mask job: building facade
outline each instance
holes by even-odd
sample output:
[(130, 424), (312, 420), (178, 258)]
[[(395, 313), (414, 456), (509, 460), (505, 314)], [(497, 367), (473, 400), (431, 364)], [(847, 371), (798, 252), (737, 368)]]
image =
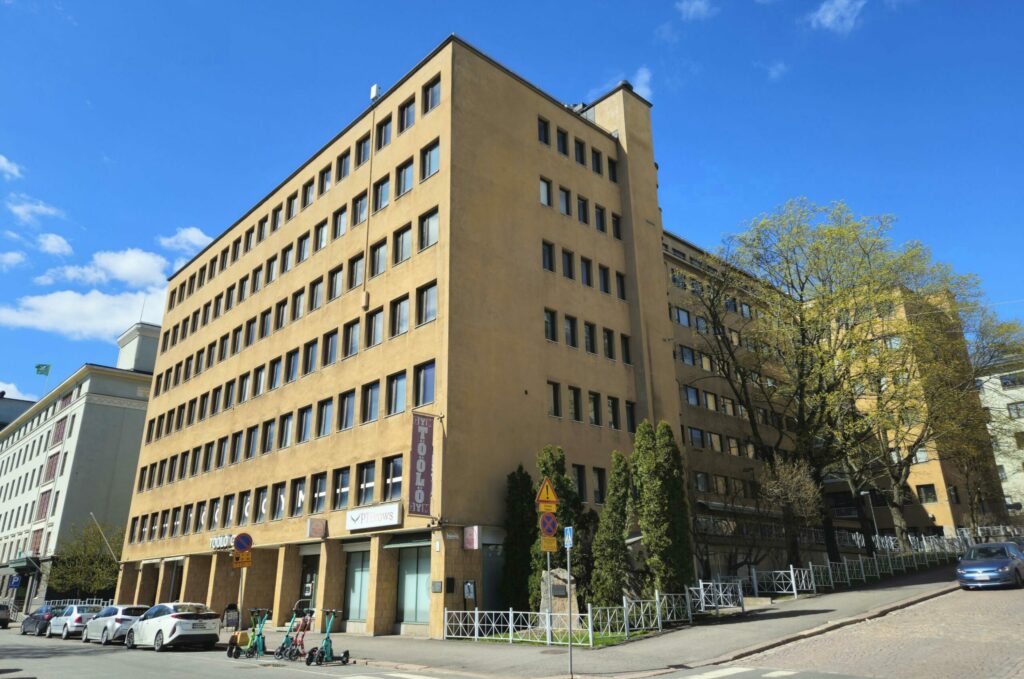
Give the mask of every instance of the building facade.
[(989, 431), (992, 437), (998, 473), (1008, 511), (1015, 522), (1024, 520), (1020, 506), (1024, 501), (1024, 361), (1015, 358), (997, 366), (991, 374), (979, 379), (978, 384), (982, 404), (990, 413)]
[[(452, 36), (170, 280), (165, 322), (136, 480), (117, 595), (119, 601), (199, 600), (221, 611), (229, 602), (273, 608), (275, 623), (284, 623), (298, 600), (308, 599), (315, 609), (340, 608), (340, 630), (441, 636), (443, 608), (500, 606), (505, 478), (519, 463), (532, 470), (536, 453), (547, 443), (562, 444), (587, 503), (601, 506), (611, 450), (631, 450), (631, 433), (640, 417), (672, 419), (679, 409), (670, 353), (660, 350), (671, 329), (664, 314), (659, 242), (662, 235), (648, 103), (623, 84), (589, 106), (565, 106)], [(242, 531), (253, 537), (250, 568), (233, 569), (230, 538)]]
[(3, 391), (0, 391), (0, 430), (3, 429), (29, 408), (34, 403), (31, 400), (8, 398)]
[[(93, 517), (102, 525), (120, 527), (126, 522), (153, 365), (160, 328), (141, 322), (120, 336), (116, 367), (85, 364), (0, 431), (0, 591), (32, 606), (46, 599), (49, 592), (47, 576), (52, 557), (63, 540), (80, 532)], [(20, 587), (9, 588), (11, 577), (19, 575)]]

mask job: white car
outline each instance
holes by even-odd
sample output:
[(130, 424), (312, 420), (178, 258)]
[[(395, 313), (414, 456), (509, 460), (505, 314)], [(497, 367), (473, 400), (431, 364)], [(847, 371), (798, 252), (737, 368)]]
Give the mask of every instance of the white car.
[(73, 636), (81, 634), (89, 620), (103, 608), (98, 605), (73, 605), (67, 607), (60, 613), (54, 616), (50, 621), (45, 635), (49, 637), (56, 633), (60, 634), (62, 639), (66, 640)]
[(155, 651), (160, 652), (172, 646), (198, 646), (210, 651), (219, 640), (220, 628), (220, 616), (202, 603), (160, 603), (150, 608), (129, 627), (125, 640), (125, 648), (130, 649), (142, 646), (152, 646)]
[(88, 621), (82, 634), (82, 642), (98, 642), (102, 645), (106, 645), (114, 641), (123, 640), (132, 624), (148, 610), (148, 606), (130, 606), (117, 605), (106, 607), (99, 611), (92, 619)]

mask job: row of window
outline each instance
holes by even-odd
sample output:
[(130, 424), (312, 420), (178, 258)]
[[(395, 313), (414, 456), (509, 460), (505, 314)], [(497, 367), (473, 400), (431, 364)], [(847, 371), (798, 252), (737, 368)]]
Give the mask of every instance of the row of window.
[[(0, 517), (0, 533), (12, 532), (22, 528), (30, 523), (44, 520), (55, 515), (58, 506), (60, 495), (59, 491), (47, 490), (40, 494), (38, 501), (27, 502), (22, 506), (10, 509)], [(51, 496), (53, 501), (51, 505)]]
[(754, 480), (737, 478), (697, 471), (693, 473), (695, 490), (702, 493), (715, 494), (721, 496), (751, 499), (756, 498), (758, 493), (758, 484)]
[(1007, 404), (1008, 414), (1011, 419), (1024, 419), (1024, 401), (1019, 402), (1015, 402)]
[[(336, 184), (349, 175), (352, 163), (352, 149), (346, 148), (337, 157), (335, 162), (326, 166), (302, 186), (301, 192), (295, 192), (232, 242), (211, 258), (208, 263), (168, 292), (168, 311), (172, 309), (238, 260), (242, 254), (247, 253), (266, 238), (269, 224), (270, 233), (276, 232), (286, 219), (290, 220), (298, 214), (300, 194), (303, 209), (312, 204), (315, 195), (323, 196), (331, 187), (332, 177)], [(436, 75), (421, 88), (421, 113), (425, 115), (437, 107), (441, 100), (441, 77)], [(416, 100), (414, 95), (399, 105), (397, 115), (397, 126), (399, 135), (415, 123)], [(355, 166), (360, 167), (369, 161), (371, 152), (371, 133), (368, 132), (357, 140), (355, 147)], [(376, 147), (379, 151), (390, 143), (392, 134), (392, 116), (387, 114), (376, 127)]]
[[(339, 339), (342, 360), (359, 353), (361, 340), (365, 340), (364, 350), (382, 344), (385, 337), (385, 311), (383, 305), (359, 317), (310, 341), (246, 373), (219, 386), (150, 420), (147, 424), (146, 443), (163, 437), (233, 406), (260, 395), (266, 390), (272, 390), (317, 370), (335, 364), (339, 358)], [(437, 285), (435, 280), (415, 290), (415, 321), (418, 328), (437, 319)], [(390, 322), (387, 326), (390, 339), (403, 335), (411, 328), (410, 295), (406, 294), (390, 301)], [(244, 338), (245, 348), (257, 340), (256, 330), (247, 330)], [(191, 356), (184, 362), (183, 379), (187, 381), (191, 375)], [(266, 326), (260, 325), (259, 340), (269, 334), (269, 319)], [(221, 339), (221, 359), (227, 358), (226, 336)], [(236, 353), (243, 348), (239, 338), (237, 347), (233, 338), (230, 348)], [(292, 298), (293, 310), (302, 308), (302, 301)], [(207, 359), (214, 355), (215, 343), (208, 347)], [(197, 355), (197, 374), (203, 357)], [(287, 317), (286, 306), (279, 317)], [(176, 366), (174, 379), (179, 378)]]
[[(0, 443), (0, 453), (5, 452), (27, 436), (31, 435), (34, 430), (52, 417), (65, 409), (81, 396), (83, 383), (79, 382), (74, 389), (66, 392), (58, 399), (54, 399), (46, 409), (36, 415), (29, 421), (21, 425), (15, 430), (5, 430), (3, 439)], [(49, 431), (44, 435), (48, 438), (43, 442), (43, 434), (24, 446), (18, 451), (5, 456), (0, 462), (0, 477), (19, 465), (29, 457), (35, 454), (37, 445), (43, 448), (49, 447), (49, 437), (51, 432)], [(32, 452), (28, 454), (29, 446)]]
[[(574, 252), (562, 247), (560, 260), (563, 277), (569, 280), (576, 280), (577, 276), (576, 256)], [(594, 262), (589, 258), (580, 255), (578, 273), (579, 279), (584, 286), (593, 288), (595, 284)], [(556, 249), (554, 244), (548, 241), (542, 241), (542, 268), (546, 271), (556, 273)], [(611, 279), (611, 268), (598, 263), (596, 280), (598, 288), (603, 294), (612, 294)], [(626, 300), (627, 295), (625, 274), (615, 271), (615, 295), (622, 300)]]
[[(325, 277), (321, 276), (291, 294), (291, 312), (288, 307), (289, 297), (285, 298), (220, 338), (219, 344), (213, 341), (207, 348), (198, 350), (194, 356), (195, 375), (202, 371), (204, 356), (207, 369), (218, 360), (223, 360), (258, 340), (270, 335), (272, 320), (274, 331), (321, 307), (325, 300), (330, 302), (363, 285), (366, 277), (366, 254), (361, 251), (347, 261), (331, 269)], [(396, 266), (411, 258), (413, 249), (412, 224), (407, 224), (393, 232), (390, 241), (392, 266)], [(193, 357), (189, 357), (156, 376), (154, 397), (183, 382), (182, 375), (192, 375)], [(436, 207), (419, 217), (418, 239), (420, 252), (437, 243), (439, 235), (439, 215)], [(384, 237), (369, 248), (369, 275), (371, 279), (387, 271), (389, 239)], [(191, 316), (192, 332), (214, 319), (221, 314), (221, 300), (219, 296), (204, 306), (201, 317), (198, 310)], [(253, 292), (259, 289), (260, 279), (253, 275)], [(229, 295), (226, 308), (230, 309), (234, 303), (234, 297)], [(269, 279), (268, 283), (276, 278), (276, 269), (271, 268), (268, 261), (268, 274), (274, 271), (274, 278)], [(184, 319), (182, 326), (181, 340), (187, 336)], [(172, 336), (172, 346), (177, 340), (177, 325)], [(287, 262), (289, 271), (292, 265), (290, 257), (281, 264)], [(239, 302), (245, 298), (240, 292)]]
[[(566, 416), (575, 422), (583, 422), (585, 417), (591, 425), (602, 426), (606, 422), (609, 428), (618, 430), (622, 428), (622, 415), (619, 397), (606, 396), (607, 417), (603, 416), (602, 393), (591, 391), (586, 392), (586, 410), (584, 410), (583, 389), (577, 386), (568, 385), (564, 410), (563, 403), (562, 383), (548, 380), (547, 384), (548, 406), (548, 416), (560, 418)], [(632, 401), (624, 401), (626, 432), (634, 433), (636, 428), (636, 406)]]
[[(580, 224), (588, 226), (593, 222), (596, 230), (600, 233), (608, 233), (608, 221), (607, 210), (603, 206), (595, 204), (592, 218), (589, 199), (577, 193), (575, 203), (575, 213)], [(573, 216), (573, 195), (571, 190), (563, 186), (558, 186), (558, 209), (563, 216)], [(553, 185), (550, 179), (541, 176), (539, 183), (539, 199), (541, 204), (548, 207), (553, 207), (554, 201)], [(622, 241), (622, 225), (620, 216), (612, 213), (610, 219), (610, 224), (613, 237)]]
[[(610, 181), (617, 183), (618, 179), (618, 168), (617, 161), (591, 146), (589, 156), (589, 165), (593, 173), (603, 177), (605, 173), (605, 160), (607, 160), (607, 176)], [(588, 162), (587, 143), (575, 135), (572, 139), (572, 156), (577, 164), (587, 168)], [(555, 147), (558, 153), (568, 158), (570, 154), (570, 135), (568, 131), (556, 126), (555, 131)], [(547, 146), (551, 146), (551, 123), (543, 117), (538, 117), (538, 141)]]
[(46, 531), (44, 541), (44, 529), (40, 528), (32, 531), (30, 535), (20, 536), (5, 543), (0, 551), (0, 563), (5, 563), (19, 555), (38, 556), (44, 556), (48, 553), (51, 540), (53, 534), (51, 530)]
[[(697, 279), (687, 277), (681, 270), (673, 268), (669, 273), (672, 285), (682, 290), (689, 290), (694, 294), (699, 296), (703, 294), (703, 283)], [(725, 300), (724, 307), (726, 311), (738, 314), (744, 318), (749, 319), (754, 318), (756, 312), (748, 303), (740, 302), (734, 297), (730, 297)]]
[(44, 472), (44, 465), (40, 465), (35, 469), (26, 472), (22, 475), (4, 484), (0, 489), (0, 502), (6, 501), (21, 493), (38, 487), (53, 480), (57, 475), (58, 464), (62, 458), (64, 463), (60, 465), (60, 473), (63, 477), (67, 460), (67, 452), (63, 453), (63, 457), (59, 451), (50, 455), (47, 459)]
[[(606, 469), (599, 467), (593, 467), (593, 504), (604, 504), (607, 490)], [(588, 494), (586, 466), (579, 464), (572, 464), (572, 477), (579, 497), (583, 502), (587, 502)]]
[[(563, 314), (562, 338), (567, 346), (578, 349), (580, 345), (579, 322), (577, 318), (568, 314)], [(551, 309), (544, 309), (544, 333), (545, 339), (551, 342), (559, 342), (558, 312)], [(583, 346), (588, 353), (597, 354), (598, 350), (597, 343), (598, 329), (595, 324), (585, 321), (581, 324), (583, 328)], [(603, 355), (610, 360), (615, 360), (616, 356), (615, 332), (607, 328), (601, 328), (601, 338)], [(630, 336), (620, 333), (618, 346), (620, 359), (627, 365), (632, 365)]]
[[(350, 495), (355, 494), (354, 506), (370, 505), (376, 501), (376, 460), (357, 464), (354, 480), (349, 466), (334, 469), (329, 475), (326, 471), (268, 485), (182, 506), (133, 517), (129, 525), (128, 543), (136, 543), (224, 529), (346, 509), (350, 506)], [(398, 455), (381, 460), (383, 488), (380, 497), (381, 503), (401, 499), (403, 479), (403, 457)]]
[[(135, 492), (141, 492), (255, 458), (259, 455), (279, 451), (352, 428), (358, 423), (366, 425), (381, 418), (381, 379), (362, 386), (359, 392), (359, 408), (357, 413), (357, 391), (353, 389), (269, 419), (192, 449), (140, 468)], [(415, 366), (412, 371), (412, 403), (414, 408), (434, 403), (436, 383), (435, 362), (430, 361)], [(406, 412), (408, 398), (407, 371), (403, 370), (388, 376), (384, 381), (384, 418)]]
[[(681, 389), (681, 400), (691, 407), (702, 408), (722, 414), (748, 420), (749, 416), (746, 407), (729, 397), (721, 396), (707, 390), (702, 391), (694, 386), (684, 385)], [(758, 424), (773, 426), (777, 428), (781, 427), (783, 423), (782, 417), (778, 414), (761, 407), (755, 406), (755, 419)]]
[[(264, 283), (269, 284), (328, 245), (329, 240), (337, 240), (349, 231), (349, 205), (345, 204), (334, 212), (330, 220), (325, 219), (310, 230), (298, 236), (294, 243), (289, 243), (261, 264), (232, 284), (210, 301), (164, 331), (161, 344), (161, 353), (175, 345), (200, 327), (217, 318), (260, 290)], [(439, 168), (439, 145), (436, 140), (421, 151), (421, 180), (436, 174)], [(368, 220), (369, 208), (368, 196), (365, 190), (351, 201), (352, 226), (358, 226)], [(398, 196), (403, 195), (412, 189), (413, 160), (409, 159), (395, 170)], [(435, 243), (438, 224), (436, 208), (420, 217), (420, 248), (429, 247), (430, 233), (424, 234), (424, 230), (433, 231)], [(387, 206), (390, 200), (390, 174), (374, 184), (373, 203), (375, 212)], [(406, 252), (411, 255), (412, 223), (399, 228), (395, 233), (405, 235)], [(383, 246), (386, 252), (387, 239), (383, 239)], [(386, 269), (386, 255), (383, 264)], [(397, 259), (397, 264), (405, 259)]]

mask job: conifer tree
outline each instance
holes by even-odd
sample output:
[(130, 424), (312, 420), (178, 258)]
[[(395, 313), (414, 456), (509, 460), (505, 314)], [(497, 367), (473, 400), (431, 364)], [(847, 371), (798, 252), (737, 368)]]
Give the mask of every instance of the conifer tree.
[(514, 473), (508, 474), (505, 510), (505, 523), (506, 533), (504, 545), (505, 560), (502, 586), (507, 604), (517, 610), (526, 610), (529, 603), (529, 575), (531, 571), (531, 548), (536, 539), (538, 528), (535, 501), (535, 491), (530, 474), (520, 464)]
[[(583, 506), (575, 485), (566, 470), (565, 452), (560, 446), (547, 445), (537, 455), (537, 466), (539, 475), (538, 488), (544, 477), (549, 477), (559, 501), (556, 516), (559, 528), (557, 536), (560, 549), (551, 554), (551, 568), (564, 568), (566, 563), (564, 549), (562, 549), (561, 532), (565, 526), (577, 526), (583, 519)], [(540, 548), (540, 537), (539, 530), (532, 549), (532, 566), (529, 585), (531, 607), (535, 610), (540, 609), (542, 576), (546, 568), (546, 557)], [(580, 552), (576, 552), (576, 558), (586, 558)], [(583, 542), (579, 536), (576, 541)], [(578, 582), (578, 589), (583, 584)]]
[(628, 553), (625, 540), (627, 527), (627, 511), (630, 484), (628, 463), (623, 455), (614, 450), (611, 457), (611, 468), (606, 497), (593, 545), (593, 555), (594, 567), (591, 584), (591, 590), (594, 602), (600, 606), (611, 606), (620, 603), (629, 572)]

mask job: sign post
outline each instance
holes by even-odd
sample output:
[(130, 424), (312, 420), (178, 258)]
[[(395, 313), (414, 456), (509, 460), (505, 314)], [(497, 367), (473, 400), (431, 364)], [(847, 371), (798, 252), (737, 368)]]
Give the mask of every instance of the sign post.
[(556, 515), (558, 504), (558, 497), (549, 478), (545, 476), (537, 493), (536, 502), (538, 511), (541, 536), (541, 549), (546, 555), (548, 602), (548, 614), (553, 611), (551, 572), (551, 553), (557, 551), (558, 547), (555, 536), (558, 526)]
[(573, 605), (575, 597), (573, 594), (571, 568), (571, 551), (573, 547), (574, 539), (574, 532), (572, 526), (565, 526), (563, 536), (566, 551), (567, 565), (567, 589), (569, 605), (567, 622), (568, 638), (568, 666), (570, 679), (573, 677), (573, 669), (572, 648), (573, 644), (572, 633)]
[(232, 558), (232, 566), (236, 569), (241, 569), (239, 580), (238, 601), (238, 626), (241, 627), (242, 615), (244, 611), (243, 605), (244, 587), (248, 569), (251, 565), (252, 559), (252, 549), (254, 542), (252, 536), (247, 533), (241, 533), (233, 537), (232, 545), (233, 549)]

